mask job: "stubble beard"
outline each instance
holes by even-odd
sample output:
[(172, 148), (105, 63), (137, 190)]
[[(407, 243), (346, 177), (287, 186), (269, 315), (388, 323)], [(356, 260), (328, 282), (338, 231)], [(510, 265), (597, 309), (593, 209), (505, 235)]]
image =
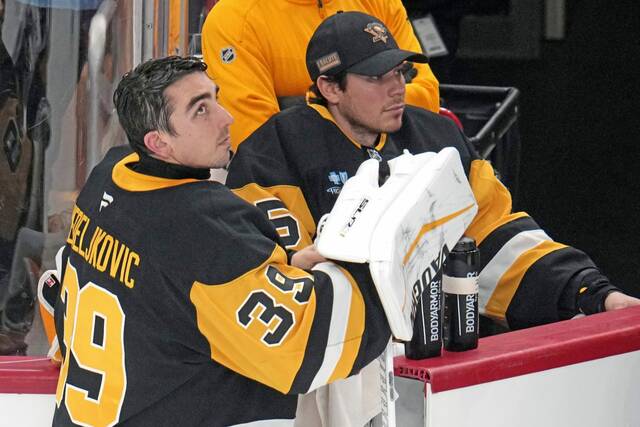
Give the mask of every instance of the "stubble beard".
[(210, 169), (215, 169), (226, 168), (230, 162), (232, 157), (233, 152), (229, 148), (226, 153), (226, 157), (222, 157), (221, 159), (214, 161), (210, 167)]

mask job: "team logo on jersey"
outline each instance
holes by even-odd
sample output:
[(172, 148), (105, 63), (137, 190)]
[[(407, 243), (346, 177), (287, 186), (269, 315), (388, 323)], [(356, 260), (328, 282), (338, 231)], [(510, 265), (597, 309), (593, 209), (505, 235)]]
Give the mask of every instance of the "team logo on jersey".
[(232, 62), (236, 59), (236, 55), (235, 50), (232, 46), (227, 46), (229, 47), (222, 48), (221, 51), (221, 58), (222, 62), (227, 64)]
[(388, 39), (387, 30), (382, 24), (375, 22), (367, 24), (364, 31), (372, 35), (372, 42), (375, 43), (381, 41), (386, 44)]
[(332, 171), (328, 174), (328, 178), (332, 186), (326, 189), (326, 191), (332, 194), (336, 195), (340, 193), (342, 187), (349, 177), (346, 171)]
[(380, 153), (375, 149), (371, 148), (367, 148), (367, 152), (370, 158), (379, 161), (379, 162), (382, 161), (382, 157)]
[(108, 207), (113, 201), (114, 200), (113, 196), (109, 195), (106, 191), (104, 193), (103, 191), (102, 201), (101, 199), (100, 205), (99, 212), (104, 208)]

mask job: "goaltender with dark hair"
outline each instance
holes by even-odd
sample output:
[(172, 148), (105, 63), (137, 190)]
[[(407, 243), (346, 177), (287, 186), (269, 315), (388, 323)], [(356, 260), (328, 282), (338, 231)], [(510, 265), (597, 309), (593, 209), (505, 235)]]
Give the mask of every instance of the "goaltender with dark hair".
[(230, 426), (293, 426), (297, 395), (359, 371), (383, 351), (391, 334), (379, 300), (362, 266), (327, 262), (311, 247), (288, 257), (272, 224), (259, 210), (209, 178), (209, 168), (225, 166), (229, 159), (229, 126), (233, 119), (217, 102), (218, 88), (205, 72), (206, 65), (198, 59), (173, 57), (144, 62), (122, 78), (113, 99), (133, 151), (127, 147), (113, 148), (93, 171), (78, 198), (67, 243), (60, 252), (57, 275), (62, 285), (55, 304), (55, 322), (62, 360), (53, 425)]

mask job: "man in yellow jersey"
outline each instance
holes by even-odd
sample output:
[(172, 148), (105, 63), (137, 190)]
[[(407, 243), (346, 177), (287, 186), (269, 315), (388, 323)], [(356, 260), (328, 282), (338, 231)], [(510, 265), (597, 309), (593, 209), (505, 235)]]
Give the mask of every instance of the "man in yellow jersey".
[[(361, 11), (380, 18), (403, 49), (420, 52), (420, 45), (414, 33), (401, 0), (222, 0), (213, 7), (206, 20), (202, 32), (202, 50), (209, 74), (221, 87), (220, 102), (233, 115), (235, 122), (230, 126), (233, 150), (270, 117), (279, 111), (278, 97), (303, 96), (311, 83), (305, 65), (305, 50), (313, 32), (324, 19), (340, 10)], [(437, 112), (439, 107), (438, 82), (427, 64), (416, 64), (411, 76), (415, 75), (411, 83), (407, 85), (406, 96), (407, 103)]]
[[(490, 163), (479, 158), (474, 148), (452, 121), (429, 111), (405, 104), (405, 61), (424, 60), (417, 52), (400, 50), (391, 33), (379, 19), (357, 12), (346, 12), (331, 16), (320, 25), (310, 40), (306, 55), (306, 63), (315, 96), (307, 105), (290, 108), (274, 116), (242, 143), (230, 165), (226, 184), (239, 195), (267, 213), (281, 233), (288, 249), (302, 249), (313, 241), (319, 219), (331, 210), (345, 182), (365, 159), (374, 158), (383, 162), (398, 156), (406, 149), (412, 153), (437, 152), (446, 147), (457, 148), (478, 205), (478, 212), (465, 234), (477, 240), (481, 256), (479, 307), (481, 313), (513, 329), (525, 328), (570, 318), (580, 313), (589, 314), (640, 304), (640, 300), (624, 294), (609, 281), (584, 252), (554, 241), (524, 212), (512, 213), (511, 196), (495, 175)], [(357, 407), (355, 397), (346, 409)]]
[(53, 425), (220, 426), (293, 426), (298, 395), (357, 372), (383, 352), (391, 333), (380, 302), (364, 265), (327, 262), (312, 248), (289, 255), (281, 245), (277, 232), (260, 210), (239, 198), (222, 185), (209, 180), (209, 168), (223, 166), (229, 159), (229, 127), (234, 120), (217, 101), (217, 85), (205, 74), (206, 64), (195, 58), (168, 57), (144, 62), (122, 78), (113, 99), (131, 147), (113, 147), (92, 172), (75, 205), (67, 242), (57, 257), (57, 270), (40, 280), (47, 288), (60, 286), (55, 303), (55, 325), (62, 358)]

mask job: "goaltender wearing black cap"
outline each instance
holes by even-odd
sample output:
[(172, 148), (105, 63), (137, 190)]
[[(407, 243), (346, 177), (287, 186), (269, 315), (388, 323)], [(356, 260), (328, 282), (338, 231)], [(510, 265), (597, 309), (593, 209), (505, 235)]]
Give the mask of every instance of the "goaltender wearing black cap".
[(384, 74), (405, 60), (413, 62), (424, 63), (429, 62), (424, 54), (399, 49), (398, 45), (385, 26), (378, 20), (366, 14), (358, 12), (339, 12), (321, 23), (313, 35), (308, 45), (306, 56), (307, 67), (313, 82), (321, 75), (334, 76), (347, 71), (356, 74), (371, 76), (376, 76)]
[[(482, 315), (488, 316), (514, 330), (570, 318), (579, 313), (589, 314), (639, 304), (639, 300), (621, 293), (584, 252), (552, 240), (529, 215), (523, 212), (511, 213), (511, 196), (496, 176), (490, 163), (479, 158), (474, 148), (451, 120), (417, 107), (405, 105), (405, 73), (411, 61), (426, 61), (426, 57), (418, 53), (401, 50), (380, 20), (362, 13), (345, 12), (328, 17), (317, 29), (308, 44), (306, 62), (312, 85), (307, 104), (285, 110), (274, 116), (242, 143), (231, 163), (227, 183), (237, 194), (264, 209), (280, 232), (287, 249), (298, 250), (312, 243), (320, 217), (331, 210), (344, 183), (365, 159), (390, 160), (408, 150), (412, 153), (437, 152), (446, 146), (457, 149), (478, 204), (478, 213), (465, 234), (478, 242), (482, 260), (479, 282), (479, 308)], [(347, 395), (350, 425), (362, 425), (380, 399), (356, 397), (366, 395), (368, 388), (352, 389), (344, 392), (332, 390), (329, 395)], [(362, 318), (370, 322), (380, 301), (376, 298), (366, 301)], [(380, 327), (387, 327), (384, 319), (380, 319)], [(334, 425), (348, 425), (344, 419)]]

